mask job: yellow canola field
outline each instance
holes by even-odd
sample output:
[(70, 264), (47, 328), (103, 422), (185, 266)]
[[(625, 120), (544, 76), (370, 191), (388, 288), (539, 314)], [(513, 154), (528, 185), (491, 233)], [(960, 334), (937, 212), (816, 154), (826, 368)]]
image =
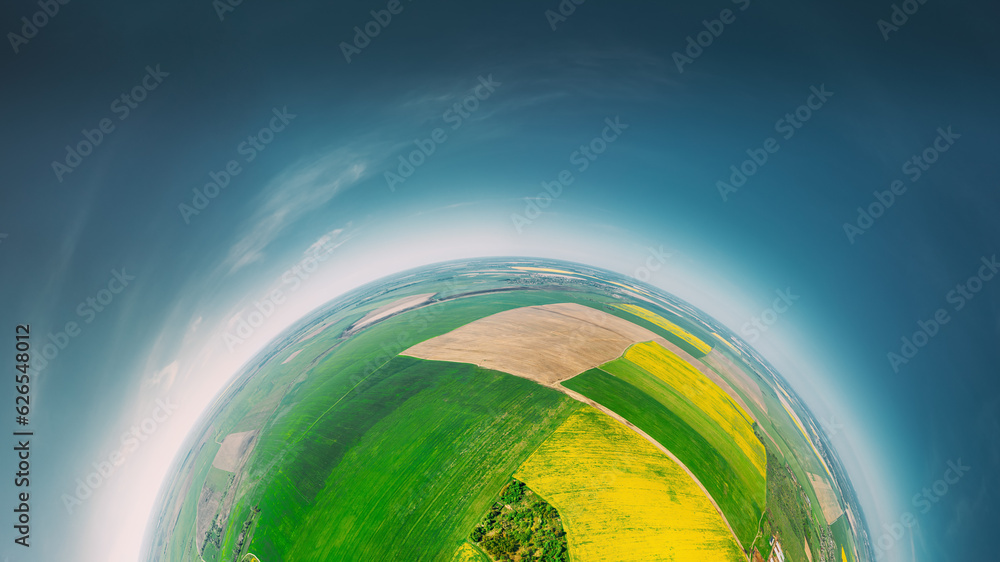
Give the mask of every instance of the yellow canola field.
[(704, 354), (708, 354), (712, 349), (708, 344), (681, 327), (655, 313), (635, 305), (626, 304), (614, 306), (652, 323), (671, 332), (693, 346), (699, 351)]
[(570, 556), (574, 562), (643, 562), (660, 561), (733, 562), (745, 559), (730, 530), (703, 491), (684, 470), (648, 441), (597, 409), (587, 406), (572, 414), (513, 474), (558, 510), (566, 531)]
[(712, 335), (716, 337), (719, 341), (726, 345), (739, 356), (741, 355), (740, 350), (731, 342), (726, 338), (718, 334), (719, 333), (712, 332)]
[(624, 353), (624, 358), (659, 378), (717, 423), (733, 440), (763, 477), (766, 473), (766, 455), (764, 447), (753, 431), (752, 418), (716, 384), (691, 365), (656, 342), (647, 342), (633, 345)]
[(544, 272), (551, 273), (556, 273), (570, 275), (581, 275), (573, 272), (556, 269), (549, 268), (545, 268), (522, 266), (515, 266), (511, 269), (522, 271)]
[(463, 542), (456, 551), (452, 559), (452, 562), (483, 562), (484, 558), (477, 549), (468, 543)]

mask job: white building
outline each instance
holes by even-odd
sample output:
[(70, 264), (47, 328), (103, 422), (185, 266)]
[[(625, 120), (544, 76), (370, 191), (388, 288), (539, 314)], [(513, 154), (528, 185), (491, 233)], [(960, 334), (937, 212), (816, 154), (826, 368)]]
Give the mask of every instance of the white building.
[(785, 557), (779, 541), (774, 537), (772, 537), (771, 541), (773, 545), (773, 548), (770, 556), (767, 562), (785, 562)]

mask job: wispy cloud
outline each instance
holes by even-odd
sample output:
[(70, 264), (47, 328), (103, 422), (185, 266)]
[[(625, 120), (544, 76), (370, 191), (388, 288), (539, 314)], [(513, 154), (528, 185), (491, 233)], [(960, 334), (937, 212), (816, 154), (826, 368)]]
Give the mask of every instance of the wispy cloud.
[[(413, 88), (379, 118), (373, 117), (373, 128), (360, 138), (355, 138), (347, 147), (335, 149), (315, 161), (296, 164), (270, 182), (258, 198), (257, 209), (246, 219), (218, 272), (226, 277), (262, 259), (268, 246), (288, 227), (308, 213), (322, 206), (369, 175), (381, 173), (399, 150), (410, 143), (410, 132), (432, 124), (438, 125), (442, 115), (452, 104), (470, 94), (478, 84), (476, 74), (443, 76)], [(490, 121), (495, 126), (477, 130), (475, 134), (464, 133), (464, 142), (471, 143), (505, 131), (507, 126), (504, 120), (493, 118), (530, 108), (558, 103), (561, 99), (584, 93), (600, 99), (612, 98), (637, 99), (649, 97), (669, 83), (662, 70), (667, 63), (661, 58), (638, 52), (603, 53), (573, 50), (547, 59), (482, 68), (481, 75), (491, 75), (503, 85), (504, 92), (492, 105), (475, 116), (476, 121)], [(632, 72), (595, 88), (593, 75), (626, 66)], [(399, 138), (398, 142), (385, 141), (386, 138)], [(521, 76), (516, 82), (507, 76)], [(636, 73), (644, 78), (636, 82)]]
[(346, 149), (338, 149), (311, 163), (293, 168), (272, 180), (260, 197), (262, 201), (255, 212), (247, 220), (241, 238), (234, 243), (222, 265), (228, 275), (263, 258), (265, 248), (287, 227), (306, 214), (326, 204), (338, 194), (354, 185), (363, 178), (371, 167), (369, 161)]
[(307, 256), (323, 253), (327, 253), (339, 247), (355, 236), (357, 231), (351, 229), (353, 223), (348, 223), (346, 227), (332, 230), (326, 233), (320, 237), (302, 253)]
[(158, 387), (162, 387), (159, 392), (164, 395), (172, 386), (179, 370), (179, 361), (175, 360), (156, 372), (146, 377), (142, 382), (143, 388)]

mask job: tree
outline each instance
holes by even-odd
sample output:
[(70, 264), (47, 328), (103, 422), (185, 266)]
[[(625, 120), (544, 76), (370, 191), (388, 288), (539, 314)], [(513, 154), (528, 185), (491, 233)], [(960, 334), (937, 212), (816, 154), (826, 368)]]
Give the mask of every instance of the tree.
[(513, 479), (504, 489), (501, 494), (501, 499), (505, 504), (512, 505), (518, 502), (522, 497), (524, 490), (524, 484), (521, 482)]

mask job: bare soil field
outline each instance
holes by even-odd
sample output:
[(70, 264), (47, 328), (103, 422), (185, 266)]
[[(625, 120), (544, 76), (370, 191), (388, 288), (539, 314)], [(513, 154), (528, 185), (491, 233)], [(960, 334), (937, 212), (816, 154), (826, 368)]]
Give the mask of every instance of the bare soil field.
[(246, 431), (239, 433), (234, 433), (227, 435), (215, 457), (212, 464), (214, 467), (227, 472), (235, 472), (240, 465), (242, 460), (249, 452), (257, 431)]
[(426, 302), (437, 293), (428, 293), (406, 297), (385, 305), (375, 310), (370, 312), (351, 326), (348, 331), (354, 332), (390, 316), (416, 307)]
[(219, 510), (223, 494), (221, 492), (212, 490), (207, 487), (203, 487), (199, 497), (196, 513), (196, 525), (195, 534), (197, 551), (202, 554), (206, 537)]
[(820, 502), (822, 511), (828, 525), (832, 525), (844, 513), (841, 508), (835, 492), (823, 477), (811, 473), (807, 473), (809, 479)]
[(293, 360), (294, 358), (302, 352), (304, 348), (297, 350), (293, 353), (280, 364), (286, 364)]
[(401, 354), (424, 359), (477, 364), (481, 367), (505, 372), (550, 386), (619, 357), (633, 343), (648, 341), (667, 342), (650, 331), (608, 313), (577, 304), (564, 303), (520, 308), (499, 313), (481, 319), (407, 349)]
[[(402, 354), (424, 359), (470, 363), (483, 367), (513, 374), (549, 386), (619, 357), (631, 344), (655, 341), (697, 369), (721, 388), (749, 414), (754, 414), (730, 385), (735, 384), (754, 399), (760, 410), (766, 412), (761, 391), (745, 373), (720, 353), (714, 350), (705, 357), (706, 365), (677, 346), (645, 328), (603, 311), (572, 303), (561, 303), (508, 310), (479, 320), (405, 350)], [(708, 364), (727, 375), (724, 379)]]

